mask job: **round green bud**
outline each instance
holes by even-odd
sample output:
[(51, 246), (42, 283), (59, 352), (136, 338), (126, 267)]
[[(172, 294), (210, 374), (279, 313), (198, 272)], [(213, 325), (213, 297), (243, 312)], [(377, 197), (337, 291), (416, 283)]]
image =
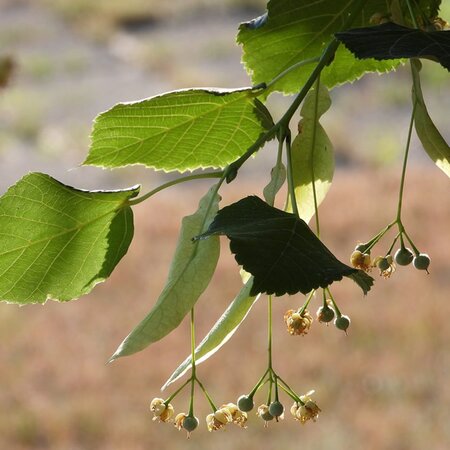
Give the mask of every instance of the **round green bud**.
[(388, 270), (390, 268), (390, 264), (387, 258), (385, 256), (384, 258), (380, 258), (377, 262), (377, 267), (382, 271)]
[(430, 257), (427, 254), (421, 253), (420, 254), (414, 257), (413, 263), (415, 268), (419, 270), (427, 270), (429, 266), (431, 261)]
[(267, 422), (268, 421), (270, 421), (274, 419), (274, 416), (269, 413), (271, 412), (267, 411), (265, 412), (260, 416), (263, 420)]
[(410, 249), (408, 248), (403, 247), (399, 249), (398, 249), (394, 257), (396, 263), (401, 266), (406, 266), (410, 264), (413, 260), (414, 259), (414, 255)]
[(244, 412), (248, 412), (252, 410), (254, 406), (253, 398), (249, 396), (244, 395), (240, 396), (237, 402), (238, 409)]
[(199, 423), (198, 419), (196, 417), (190, 416), (188, 416), (184, 418), (182, 426), (186, 431), (191, 432), (195, 430), (198, 427)]
[(284, 411), (284, 406), (278, 401), (273, 401), (269, 406), (269, 414), (273, 416), (274, 417), (278, 417), (282, 415)]
[(327, 306), (321, 306), (317, 311), (316, 315), (319, 322), (323, 322), (327, 323), (332, 321), (335, 317), (335, 313), (333, 309)]
[(341, 330), (346, 331), (350, 325), (350, 321), (351, 322), (349, 317), (345, 315), (341, 315), (341, 316), (336, 318), (334, 322), (335, 327)]

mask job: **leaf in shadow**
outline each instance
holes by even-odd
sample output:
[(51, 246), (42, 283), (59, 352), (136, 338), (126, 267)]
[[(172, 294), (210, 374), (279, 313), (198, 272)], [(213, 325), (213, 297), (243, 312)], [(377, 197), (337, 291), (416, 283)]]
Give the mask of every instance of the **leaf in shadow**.
[(341, 280), (343, 276), (349, 276), (359, 271), (340, 262), (316, 236), (304, 221), (291, 214), (270, 206), (258, 197), (250, 196), (220, 210), (206, 233), (199, 235), (194, 239), (202, 239), (214, 235), (226, 235), (230, 240), (230, 248), (236, 260), (243, 268), (254, 276), (254, 282), (250, 295), (261, 293), (274, 294), (278, 296), (300, 292), (305, 294), (320, 287), (325, 287), (335, 281)]
[(439, 62), (445, 68), (450, 71), (450, 31), (427, 31), (405, 27), (394, 23), (387, 23), (376, 26), (352, 29), (344, 32), (335, 33), (336, 38), (342, 42), (356, 57), (361, 59), (372, 58), (379, 60), (385, 60), (403, 58), (424, 58)]

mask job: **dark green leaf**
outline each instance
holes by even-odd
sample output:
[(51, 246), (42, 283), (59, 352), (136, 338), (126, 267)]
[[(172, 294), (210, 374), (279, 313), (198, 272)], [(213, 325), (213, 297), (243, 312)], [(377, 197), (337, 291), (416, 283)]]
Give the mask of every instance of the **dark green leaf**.
[(235, 160), (247, 150), (267, 128), (271, 127), (273, 123), (268, 111), (255, 97), (255, 89), (230, 90), (194, 89), (171, 92), (134, 103), (119, 104), (96, 118), (92, 134), (92, 142), (89, 154), (84, 164), (112, 168), (136, 164), (141, 164), (151, 168), (167, 171), (183, 171), (205, 168), (222, 168)]
[(425, 58), (437, 61), (445, 68), (450, 71), (450, 31), (425, 31), (406, 27), (393, 23), (386, 23), (373, 27), (361, 28), (349, 30), (344, 32), (336, 33), (336, 37), (357, 57), (362, 59), (367, 58), (373, 58), (377, 60), (385, 60), (403, 58)]
[(220, 210), (206, 233), (195, 238), (202, 239), (212, 235), (226, 235), (230, 240), (230, 248), (237, 261), (243, 268), (254, 276), (254, 282), (251, 294), (263, 293), (279, 295), (301, 292), (305, 294), (320, 287), (324, 287), (358, 271), (340, 262), (315, 235), (304, 221), (291, 214), (270, 206), (258, 197), (250, 196)]
[(0, 200), (0, 300), (17, 303), (44, 303), (47, 299), (67, 301), (88, 293), (96, 284), (106, 279), (126, 252), (133, 236), (133, 217), (131, 209), (127, 205), (127, 200), (137, 195), (139, 187), (121, 191), (83, 191), (64, 185), (47, 175), (39, 173), (31, 173), (23, 178), (6, 192)]
[(439, 11), (441, 0), (410, 0), (408, 6), (408, 2), (404, 0), (391, 0), (390, 8), (392, 17), (392, 21), (402, 25), (414, 27), (414, 21), (412, 20), (410, 7), (411, 7), (414, 17), (415, 22), (419, 23), (422, 27), (433, 22), (433, 19), (437, 18)]
[(214, 273), (218, 260), (220, 249), (218, 237), (208, 242), (192, 242), (192, 238), (208, 226), (217, 212), (220, 198), (217, 194), (216, 186), (213, 186), (205, 196), (201, 199), (198, 210), (192, 215), (183, 218), (179, 239), (166, 284), (155, 305), (145, 318), (136, 326), (120, 345), (109, 361), (112, 361), (120, 357), (130, 355), (142, 350), (152, 343), (161, 339), (177, 327), (195, 304), (208, 285)]
[(361, 270), (359, 270), (354, 273), (350, 275), (348, 275), (348, 278), (352, 279), (355, 283), (357, 283), (359, 287), (363, 290), (364, 294), (367, 294), (370, 290), (374, 283), (374, 279), (369, 275), (365, 272)]
[[(283, 72), (302, 61), (319, 57), (333, 38), (334, 33), (342, 30), (342, 25), (353, 6), (353, 1), (342, 2), (333, 0), (270, 0), (267, 6), (268, 11), (265, 15), (241, 25), (236, 41), (243, 46), (243, 62), (254, 83), (269, 82)], [(343, 46), (337, 50), (334, 62), (322, 71), (321, 80), (328, 88), (359, 78), (366, 72), (385, 72), (393, 69), (399, 63), (394, 61), (384, 62), (358, 60)], [(304, 85), (312, 70), (312, 64), (295, 68), (277, 82), (274, 88), (288, 94), (297, 92)], [(369, 26), (369, 19), (376, 12), (386, 12), (386, 0), (369, 0), (361, 14), (354, 22), (355, 26)]]

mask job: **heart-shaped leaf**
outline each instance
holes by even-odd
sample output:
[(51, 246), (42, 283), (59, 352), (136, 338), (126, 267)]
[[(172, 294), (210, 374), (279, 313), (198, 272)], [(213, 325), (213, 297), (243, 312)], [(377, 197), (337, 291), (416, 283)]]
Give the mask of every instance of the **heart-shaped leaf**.
[[(320, 57), (326, 47), (333, 39), (334, 33), (342, 30), (343, 24), (354, 6), (354, 2), (350, 1), (343, 2), (332, 0), (270, 0), (267, 5), (267, 13), (249, 22), (241, 24), (237, 38), (238, 43), (243, 47), (243, 62), (255, 85), (259, 83), (269, 82), (282, 73), (289, 71), (275, 83), (274, 89), (287, 94), (298, 92), (305, 83), (314, 68), (313, 64), (304, 66), (303, 62)], [(358, 60), (345, 48), (341, 46), (337, 51), (333, 62), (321, 72), (321, 82), (329, 88), (359, 78), (366, 72), (386, 72), (396, 67), (399, 61), (389, 61), (383, 62)], [(370, 17), (375, 13), (386, 10), (386, 2), (382, 0), (368, 0), (361, 13), (354, 21), (354, 26), (368, 26)]]
[(191, 89), (171, 92), (136, 102), (119, 104), (98, 116), (95, 120), (90, 151), (84, 164), (112, 168), (138, 164), (168, 172), (175, 170), (181, 172), (203, 168), (222, 168), (239, 157), (273, 124), (270, 114), (263, 104), (255, 98), (255, 89), (247, 88), (232, 90), (224, 90), (212, 89)]
[(254, 276), (254, 283), (250, 294), (265, 293), (279, 295), (301, 293), (305, 294), (320, 287), (325, 287), (335, 281), (341, 280), (343, 276), (349, 276), (359, 271), (340, 262), (315, 235), (304, 221), (291, 214), (270, 206), (258, 197), (250, 196), (220, 210), (206, 233), (195, 238), (202, 239), (214, 235), (226, 235), (230, 240), (230, 248), (238, 263), (248, 272)]
[(20, 180), (6, 192), (0, 200), (0, 300), (17, 303), (43, 303), (48, 299), (66, 301), (76, 298), (87, 293), (98, 283), (106, 279), (126, 252), (133, 236), (133, 214), (126, 201), (139, 193), (139, 186), (120, 191), (83, 191), (67, 186), (44, 174), (38, 173), (31, 173)]

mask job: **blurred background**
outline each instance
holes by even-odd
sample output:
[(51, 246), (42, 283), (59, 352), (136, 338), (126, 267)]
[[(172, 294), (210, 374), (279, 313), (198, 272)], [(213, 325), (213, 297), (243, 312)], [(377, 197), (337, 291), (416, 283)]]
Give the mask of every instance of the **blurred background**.
[[(129, 251), (109, 280), (83, 299), (66, 304), (54, 303), (23, 307), (0, 304), (0, 449), (226, 449), (233, 448), (260, 449), (362, 449), (450, 449), (450, 327), (447, 322), (450, 315), (450, 210), (448, 178), (428, 160), (417, 140), (413, 140), (405, 193), (404, 221), (417, 246), (433, 258), (429, 276), (410, 267), (398, 269), (389, 281), (377, 277), (376, 287), (365, 299), (355, 284), (347, 280), (332, 287), (341, 311), (353, 319), (348, 334), (315, 322), (307, 337), (291, 337), (286, 333), (282, 319), (285, 310), (302, 305), (303, 296), (276, 298), (274, 315), (275, 365), (286, 381), (301, 394), (313, 388), (322, 412), (317, 423), (296, 424), (288, 414), (282, 423), (270, 423), (268, 430), (252, 413), (247, 431), (235, 427), (209, 435), (203, 421), (209, 410), (199, 394), (196, 409), (202, 425), (189, 440), (170, 425), (153, 423), (147, 405), (189, 350), (188, 322), (142, 353), (105, 365), (119, 343), (150, 309), (164, 285), (182, 217), (193, 212), (209, 182), (198, 181), (168, 190), (135, 208), (135, 237)], [(0, 90), (0, 189), (2, 193), (28, 171), (42, 171), (78, 188), (110, 189), (142, 183), (144, 191), (174, 177), (136, 167), (112, 171), (79, 166), (86, 156), (92, 119), (119, 101), (137, 100), (169, 90), (195, 86), (240, 87), (251, 83), (240, 63), (240, 50), (234, 43), (237, 25), (264, 12), (264, 0), (127, 0), (0, 0), (0, 85), (13, 66), (7, 85)], [(335, 146), (337, 167), (333, 186), (321, 209), (323, 241), (345, 262), (357, 242), (368, 240), (394, 218), (402, 157), (410, 114), (410, 76), (407, 66), (387, 76), (369, 75), (351, 85), (332, 90), (333, 106), (322, 121)], [(266, 305), (263, 297), (255, 306), (245, 324), (219, 354), (199, 367), (199, 374), (217, 404), (229, 402), (251, 389), (266, 367)], [(197, 337), (203, 337), (241, 287), (239, 272), (224, 240), (220, 265), (211, 285), (199, 303)], [(450, 75), (437, 64), (424, 63), (423, 84), (430, 113), (445, 137), (450, 140)], [(223, 189), (223, 205), (247, 195), (261, 194), (275, 160), (274, 148), (269, 145), (241, 172), (237, 180)], [(276, 120), (292, 99), (272, 95), (268, 105)], [(188, 409), (188, 399), (183, 393), (173, 402), (177, 413)], [(392, 242), (388, 236), (377, 249), (383, 254)], [(443, 18), (450, 18), (450, 6), (444, 5)]]

